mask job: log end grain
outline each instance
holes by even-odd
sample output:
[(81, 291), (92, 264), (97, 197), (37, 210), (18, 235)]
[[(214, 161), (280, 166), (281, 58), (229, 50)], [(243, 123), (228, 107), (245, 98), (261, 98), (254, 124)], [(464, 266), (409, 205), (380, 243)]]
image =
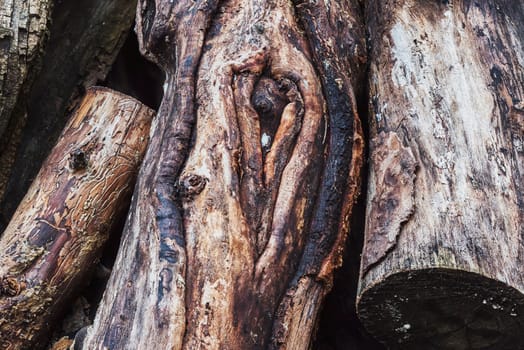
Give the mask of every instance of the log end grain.
[(499, 281), (485, 277), (475, 273), (457, 270), (438, 268), (431, 268), (393, 274), (361, 291), (357, 306), (359, 317), (368, 331), (391, 349), (520, 349), (524, 347), (524, 340), (521, 335), (524, 330), (524, 295), (515, 289)]

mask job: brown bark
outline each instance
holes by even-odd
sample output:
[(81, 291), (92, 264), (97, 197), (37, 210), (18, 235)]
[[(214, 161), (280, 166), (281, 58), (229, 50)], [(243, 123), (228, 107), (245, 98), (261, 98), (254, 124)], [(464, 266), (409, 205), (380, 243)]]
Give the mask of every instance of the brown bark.
[(104, 88), (91, 88), (69, 122), (55, 147), (46, 161), (0, 240), (0, 348), (5, 349), (33, 349), (43, 347), (51, 327), (90, 272), (101, 252), (102, 247), (119, 215), (124, 214), (139, 164), (145, 152), (153, 111), (131, 98)]
[(322, 300), (331, 287), (333, 270), (340, 262), (352, 205), (358, 190), (363, 145), (353, 92), (365, 56), (357, 4), (348, 0), (331, 4), (280, 1), (140, 1), (137, 27), (143, 52), (158, 63), (167, 73), (167, 90), (152, 132), (152, 137), (141, 171), (114, 270), (92, 327), (76, 341), (76, 346), (88, 349), (168, 348), (173, 349), (300, 349), (308, 346)]
[(524, 320), (524, 283), (521, 265), (523, 261), (524, 213), (523, 187), (524, 81), (524, 7), (520, 1), (448, 1), (436, 2), (405, 0), (401, 1), (368, 1), (367, 16), (372, 45), (370, 78), (371, 155), (365, 247), (363, 252), (358, 306), (360, 317), (370, 332), (394, 349), (519, 349), (524, 347), (522, 335)]
[[(11, 102), (0, 103), (10, 121), (8, 129), (0, 138), (0, 231), (4, 229), (58, 137), (65, 124), (72, 109), (77, 106), (87, 87), (92, 86), (104, 79), (127, 35), (131, 27), (135, 12), (136, 2), (125, 0), (76, 0), (74, 1), (56, 1), (49, 30), (49, 38), (45, 46), (45, 53), (41, 53), (41, 68), (37, 73), (33, 70), (23, 94), (18, 96), (11, 91), (8, 95)], [(23, 77), (16, 66), (7, 66), (6, 74), (20, 79)], [(29, 15), (33, 22), (45, 20), (44, 13)], [(14, 3), (27, 3), (31, 9), (37, 1), (18, 1)], [(28, 64), (33, 61), (21, 56), (21, 63)], [(36, 43), (36, 39), (31, 39), (36, 34), (31, 34), (30, 41)], [(39, 45), (34, 51), (43, 50)], [(0, 124), (3, 117), (0, 112)], [(20, 35), (21, 40), (26, 36)]]
[[(5, 0), (0, 3), (0, 164), (4, 163), (2, 154), (14, 151), (14, 147), (8, 141), (12, 135), (17, 133), (24, 120), (24, 114), (15, 119), (12, 115), (18, 98), (26, 93), (34, 75), (38, 71), (38, 67), (42, 54), (42, 48), (46, 38), (52, 4), (50, 0)], [(3, 165), (0, 169), (0, 197), (2, 196), (8, 177)]]

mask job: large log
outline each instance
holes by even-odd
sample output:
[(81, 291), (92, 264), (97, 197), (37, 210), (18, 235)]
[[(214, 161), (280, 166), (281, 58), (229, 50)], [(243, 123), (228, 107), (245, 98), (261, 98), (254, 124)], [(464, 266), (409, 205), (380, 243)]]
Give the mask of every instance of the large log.
[[(51, 149), (55, 144), (73, 109), (77, 106), (88, 87), (103, 81), (124, 42), (131, 27), (135, 13), (136, 1), (122, 0), (76, 0), (74, 1), (56, 1), (51, 18), (52, 23), (49, 27), (49, 38), (45, 46), (45, 52), (41, 54), (41, 68), (24, 93), (16, 98), (15, 94), (8, 95), (17, 102), (10, 116), (9, 130), (0, 137), (0, 232), (4, 229)], [(16, 76), (18, 71), (13, 67), (7, 67), (9, 74)], [(43, 16), (34, 14), (29, 17), (35, 20)], [(33, 4), (37, 1), (22, 1)], [(0, 109), (8, 106), (0, 104)]]
[(331, 4), (281, 1), (177, 1), (140, 1), (137, 28), (142, 50), (167, 72), (167, 89), (140, 174), (117, 260), (93, 325), (75, 339), (75, 346), (85, 349), (266, 349), (305, 349), (309, 344), (322, 300), (331, 287), (333, 270), (340, 263), (352, 205), (358, 191), (363, 144), (353, 94), (353, 84), (366, 55), (356, 2), (342, 1)]
[(153, 111), (132, 98), (107, 89), (98, 87), (89, 89), (79, 108), (74, 113), (56, 145), (20, 205), (0, 241), (0, 349), (34, 349), (43, 347), (50, 336), (50, 330), (57, 319), (65, 310), (78, 288), (82, 286), (97, 260), (113, 226), (127, 209), (139, 164), (145, 152)]
[(524, 146), (524, 4), (519, 1), (368, 1), (367, 16), (372, 45), (370, 77), (371, 155), (365, 246), (363, 253), (358, 306), (360, 317), (370, 332), (392, 348), (413, 349), (524, 349), (524, 275), (522, 271), (524, 248)]

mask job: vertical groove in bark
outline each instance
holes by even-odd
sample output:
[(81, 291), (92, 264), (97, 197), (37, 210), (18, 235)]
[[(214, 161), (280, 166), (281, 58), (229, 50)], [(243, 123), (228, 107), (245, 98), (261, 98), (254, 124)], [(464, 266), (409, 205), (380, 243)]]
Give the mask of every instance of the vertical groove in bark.
[[(86, 349), (109, 347), (113, 349), (155, 347), (179, 349), (213, 348), (220, 349), (304, 348), (308, 346), (320, 305), (331, 284), (333, 269), (339, 266), (351, 208), (358, 190), (363, 145), (352, 88), (365, 57), (359, 16), (354, 3), (345, 0), (328, 8), (323, 4), (297, 4), (295, 9), (289, 1), (245, 2), (241, 0), (181, 2), (149, 1), (139, 3), (137, 27), (142, 50), (166, 71), (168, 88), (153, 129), (151, 142), (140, 175), (118, 258), (93, 326), (76, 345)], [(298, 28), (298, 17), (304, 27), (306, 35)], [(348, 27), (339, 29), (338, 17)], [(316, 15), (321, 21), (317, 28), (313, 19)]]
[(323, 94), (326, 98), (327, 120), (329, 127), (325, 141), (328, 152), (323, 170), (322, 177), (305, 247), (297, 270), (279, 307), (278, 315), (279, 319), (274, 322), (272, 347), (291, 349), (306, 348), (311, 340), (313, 328), (325, 295), (331, 290), (334, 269), (341, 265), (344, 246), (349, 228), (349, 220), (354, 202), (360, 191), (360, 172), (363, 161), (363, 143), (360, 121), (356, 113), (357, 109), (354, 92), (363, 89), (362, 79), (366, 60), (366, 51), (363, 26), (359, 7), (356, 1), (347, 1), (335, 2), (327, 6), (312, 2), (294, 1), (295, 8), (312, 50), (313, 61), (322, 83)]
[(112, 274), (93, 325), (83, 340), (75, 345), (87, 349), (96, 349), (107, 347), (114, 349), (135, 348), (181, 348), (185, 329), (185, 276), (186, 264), (185, 243), (180, 203), (178, 199), (178, 177), (186, 157), (194, 121), (196, 74), (206, 31), (218, 1), (173, 2), (157, 0), (139, 1), (137, 12), (137, 32), (141, 49), (146, 56), (159, 64), (167, 74), (167, 88), (160, 109), (152, 127), (152, 136), (140, 173), (115, 268)]
[[(370, 82), (371, 133), (372, 141), (366, 236), (359, 293), (359, 313), (368, 330), (393, 348), (412, 349), (425, 348), (515, 349), (524, 346), (520, 336), (524, 317), (524, 282), (521, 271), (524, 230), (523, 182), (522, 103), (524, 96), (524, 42), (521, 34), (524, 28), (524, 9), (522, 3), (515, 1), (482, 2), (465, 0), (434, 2), (402, 1), (368, 1), (368, 16), (372, 47)], [(400, 147), (380, 148), (386, 136), (400, 141)], [(412, 182), (414, 187), (412, 209), (404, 208), (407, 203)], [(400, 148), (403, 152), (407, 157), (395, 155)]]
[[(0, 231), (4, 228), (30, 185), (45, 158), (55, 143), (68, 118), (69, 113), (76, 107), (86, 88), (104, 79), (122, 44), (132, 24), (137, 2), (126, 0), (78, 0), (76, 1), (58, 1), (54, 9), (45, 52), (41, 57), (42, 68), (38, 73), (34, 72), (29, 80), (34, 83), (27, 86), (23, 95), (9, 94), (13, 108), (9, 130), (0, 137)], [(38, 15), (33, 14), (28, 17), (34, 22), (45, 20), (44, 12)], [(14, 67), (9, 67), (6, 74), (17, 76), (19, 71)], [(32, 9), (37, 1), (23, 1)], [(0, 103), (6, 112), (7, 104)], [(32, 45), (36, 45), (36, 39), (32, 38)], [(34, 51), (42, 49), (39, 45)], [(32, 33), (30, 39), (37, 34)], [(14, 3), (23, 3), (18, 0)]]
[[(16, 146), (7, 143), (12, 133), (16, 133), (23, 124), (25, 116), (21, 115), (17, 118), (13, 118), (12, 113), (19, 95), (23, 96), (30, 84), (32, 75), (36, 73), (39, 60), (42, 53), (42, 47), (47, 36), (47, 31), (52, 2), (48, 0), (3, 0), (0, 7), (0, 163), (3, 164), (3, 153), (13, 153)], [(0, 198), (2, 198), (9, 175), (3, 165), (0, 170)]]
[(18, 209), (0, 241), (0, 348), (5, 349), (31, 349), (44, 347), (50, 335), (50, 328), (54, 323), (94, 265), (113, 225), (126, 207), (125, 203), (129, 198), (139, 164), (145, 152), (153, 111), (127, 96), (102, 88), (89, 89), (86, 96), (66, 127), (59, 140)]

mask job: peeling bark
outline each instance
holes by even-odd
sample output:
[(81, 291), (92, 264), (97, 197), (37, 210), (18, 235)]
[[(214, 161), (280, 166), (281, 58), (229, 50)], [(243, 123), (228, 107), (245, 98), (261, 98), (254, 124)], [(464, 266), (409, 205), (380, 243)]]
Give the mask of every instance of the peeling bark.
[(393, 132), (382, 132), (375, 137), (371, 146), (373, 150), (373, 159), (368, 186), (369, 197), (366, 221), (369, 233), (366, 238), (366, 245), (373, 246), (373, 250), (369, 250), (362, 257), (361, 269), (365, 273), (384, 258), (394, 249), (401, 229), (401, 225), (409, 219), (414, 210), (414, 186), (416, 161), (412, 152), (409, 148), (403, 146), (398, 136)]
[[(0, 231), (4, 229), (51, 149), (55, 144), (72, 111), (79, 103), (87, 88), (103, 80), (116, 57), (131, 27), (135, 13), (136, 2), (125, 0), (78, 0), (74, 1), (56, 1), (48, 30), (49, 38), (45, 46), (45, 53), (40, 53), (41, 46), (31, 49), (41, 55), (41, 69), (32, 71), (23, 92), (19, 96), (11, 91), (8, 95), (10, 103), (0, 101), (0, 105), (10, 120), (7, 131), (3, 134), (1, 129), (2, 111), (0, 116)], [(6, 74), (20, 80), (26, 75), (19, 72), (18, 67), (8, 66)], [(44, 11), (38, 15), (33, 14), (28, 17), (34, 22), (44, 22)], [(21, 61), (28, 66), (36, 61), (29, 56)], [(37, 44), (36, 33), (31, 33), (30, 38), (33, 46)], [(18, 1), (14, 3), (26, 3), (31, 9), (36, 1)]]
[(50, 328), (63, 311), (94, 266), (114, 224), (125, 211), (139, 164), (145, 152), (153, 111), (127, 96), (102, 88), (91, 88), (79, 107), (73, 115), (52, 152), (46, 161), (0, 240), (0, 348), (5, 349), (34, 349), (43, 347), (50, 336)]
[[(358, 302), (359, 315), (368, 330), (392, 349), (514, 349), (524, 347), (522, 335), (524, 316), (524, 282), (522, 272), (524, 227), (522, 121), (522, 102), (524, 98), (524, 6), (518, 1), (479, 2), (467, 0), (434, 2), (404, 1), (368, 1), (367, 16), (372, 45), (370, 78), (371, 162), (366, 234)], [(391, 147), (385, 163), (382, 146), (384, 135), (396, 135), (400, 148), (412, 154), (413, 160), (406, 162), (396, 155), (399, 147)], [(390, 201), (390, 195), (400, 196), (401, 200)], [(410, 203), (409, 192), (413, 192), (412, 209)], [(401, 175), (389, 177), (388, 173)]]
[(365, 57), (357, 3), (343, 1), (332, 5), (282, 1), (180, 1), (175, 3), (158, 0), (139, 2), (137, 28), (143, 52), (161, 66), (167, 74), (167, 90), (152, 132), (152, 138), (141, 171), (117, 260), (94, 323), (74, 346), (86, 349), (168, 348), (173, 349), (292, 349), (307, 348), (323, 298), (331, 287), (334, 268), (340, 265), (351, 209), (359, 187), (363, 145), (353, 92)]

